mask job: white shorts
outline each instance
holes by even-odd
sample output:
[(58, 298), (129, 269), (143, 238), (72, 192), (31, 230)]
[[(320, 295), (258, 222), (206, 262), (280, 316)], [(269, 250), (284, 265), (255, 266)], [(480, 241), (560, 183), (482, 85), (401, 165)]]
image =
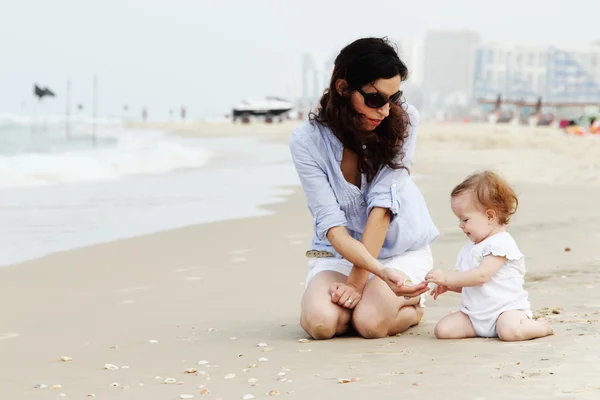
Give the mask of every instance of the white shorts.
[[(419, 283), (423, 281), (426, 275), (433, 267), (433, 259), (430, 246), (427, 245), (417, 250), (407, 252), (400, 255), (378, 260), (385, 266), (399, 270), (406, 274), (414, 284)], [(318, 258), (309, 260), (308, 265), (308, 275), (306, 281), (306, 287), (312, 278), (322, 271), (334, 271), (349, 276), (353, 266), (349, 261), (339, 258)], [(427, 293), (423, 293), (421, 296), (420, 306), (424, 306)], [(375, 276), (371, 273), (368, 279), (371, 279)]]

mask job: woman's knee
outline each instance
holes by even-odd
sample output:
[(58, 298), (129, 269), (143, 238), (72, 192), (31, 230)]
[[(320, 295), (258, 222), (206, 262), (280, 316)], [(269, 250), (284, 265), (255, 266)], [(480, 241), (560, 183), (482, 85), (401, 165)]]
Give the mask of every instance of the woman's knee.
[(349, 322), (349, 317), (346, 317), (336, 310), (328, 307), (324, 307), (320, 309), (315, 308), (302, 313), (301, 320), (301, 326), (313, 339), (318, 340), (329, 339), (333, 337), (347, 326)]
[(361, 307), (361, 303), (360, 302), (353, 314), (352, 321), (356, 330), (362, 337), (370, 339), (383, 338), (389, 335), (390, 326), (392, 322), (390, 319), (378, 311), (376, 307), (369, 305), (365, 305)]

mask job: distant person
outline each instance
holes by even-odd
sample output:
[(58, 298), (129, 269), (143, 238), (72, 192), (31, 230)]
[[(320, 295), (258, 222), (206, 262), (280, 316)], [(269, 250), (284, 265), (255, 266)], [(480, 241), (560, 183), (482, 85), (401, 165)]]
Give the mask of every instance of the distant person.
[(423, 279), (433, 264), (430, 246), (439, 233), (431, 219), (424, 199), (408, 172), (415, 148), (419, 113), (414, 107), (402, 102), (401, 84), (408, 76), (407, 68), (387, 39), (364, 38), (347, 45), (337, 56), (329, 88), (321, 98), (319, 110), (293, 131), (290, 143), (291, 154), (313, 218), (314, 234), (308, 264), (306, 287), (301, 304), (301, 326), (314, 339), (327, 339), (347, 332), (351, 326), (364, 338), (379, 338), (400, 333), (421, 321), (427, 284)]
[(523, 287), (526, 270), (524, 256), (519, 249), (513, 237), (506, 231), (506, 227), (518, 206), (518, 198), (507, 182), (491, 170), (471, 175), (451, 191), (451, 209), (460, 221), (459, 226), (469, 240), (459, 253), (456, 265), (458, 271), (431, 270), (426, 276), (426, 280), (437, 285), (432, 291), (435, 300), (440, 295), (448, 291), (461, 292), (462, 299), (460, 310), (444, 317), (437, 323), (434, 333), (438, 339), (456, 339), (476, 337), (496, 337), (504, 341), (522, 341), (551, 335), (553, 331), (549, 323), (543, 317), (533, 321), (527, 292)]
[(144, 122), (147, 120), (148, 116), (148, 112), (146, 107), (143, 107), (142, 112), (142, 118)]
[(186, 115), (187, 111), (185, 106), (182, 105), (180, 109), (180, 111), (181, 119), (184, 120), (186, 119)]

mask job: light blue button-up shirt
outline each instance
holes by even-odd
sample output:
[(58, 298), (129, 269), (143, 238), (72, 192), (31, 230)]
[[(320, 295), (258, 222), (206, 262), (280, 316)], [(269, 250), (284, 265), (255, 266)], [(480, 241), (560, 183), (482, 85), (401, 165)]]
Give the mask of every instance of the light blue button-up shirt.
[[(308, 207), (314, 219), (314, 236), (312, 240), (312, 249), (331, 251), (337, 258), (341, 257), (333, 248), (327, 239), (326, 234), (331, 227), (345, 226), (352, 237), (360, 241), (370, 211), (375, 206), (389, 209), (392, 215), (390, 225), (378, 258), (387, 258), (420, 248), (433, 242), (439, 233), (430, 216), (425, 200), (413, 180), (405, 169), (394, 169), (384, 166), (370, 183), (366, 183), (366, 175), (362, 174), (361, 189), (345, 180), (340, 167), (343, 151), (343, 145), (330, 129), (314, 121), (304, 121), (293, 131), (290, 141), (291, 155), (307, 200)], [(419, 114), (416, 108), (410, 105), (404, 105), (410, 117), (409, 135), (404, 144), (404, 165), (410, 168), (412, 157), (415, 149)]]

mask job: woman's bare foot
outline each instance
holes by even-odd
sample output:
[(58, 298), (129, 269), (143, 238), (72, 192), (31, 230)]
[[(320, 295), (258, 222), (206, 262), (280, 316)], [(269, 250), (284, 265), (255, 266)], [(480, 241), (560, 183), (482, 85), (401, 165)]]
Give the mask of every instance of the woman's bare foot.
[(547, 332), (547, 335), (545, 336), (553, 335), (554, 333), (553, 329), (550, 324), (547, 320), (541, 317), (535, 320), (537, 322), (546, 328)]

